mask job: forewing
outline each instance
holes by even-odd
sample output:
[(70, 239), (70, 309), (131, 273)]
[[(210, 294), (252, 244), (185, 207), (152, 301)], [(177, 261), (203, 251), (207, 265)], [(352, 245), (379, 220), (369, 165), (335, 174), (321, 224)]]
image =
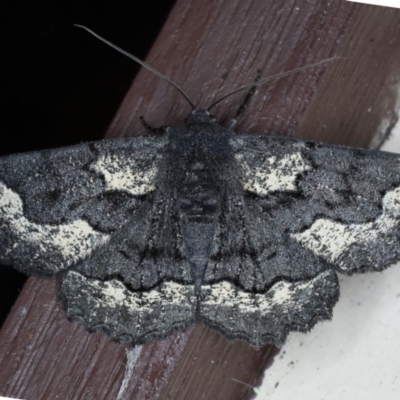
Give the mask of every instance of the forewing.
[(242, 137), (237, 139), (235, 156), (240, 170), (240, 179), (245, 190), (246, 202), (256, 213), (264, 216), (282, 231), (288, 233), (291, 239), (339, 271), (348, 274), (360, 272), (382, 270), (399, 259), (400, 249), (400, 158), (398, 154), (335, 146), (276, 137)]
[(86, 258), (97, 248), (107, 243), (114, 232), (124, 226), (132, 214), (137, 213), (148, 201), (148, 197), (154, 190), (164, 139), (158, 138), (137, 137), (109, 140), (84, 144), (59, 149), (12, 155), (0, 158), (0, 261), (29, 273), (54, 274)]

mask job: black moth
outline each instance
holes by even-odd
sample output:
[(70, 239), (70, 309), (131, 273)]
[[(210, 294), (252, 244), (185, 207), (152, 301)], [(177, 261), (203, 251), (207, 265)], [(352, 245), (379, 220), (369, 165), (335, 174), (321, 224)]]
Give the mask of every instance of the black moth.
[(181, 127), (165, 129), (163, 137), (133, 137), (83, 144), (66, 148), (0, 157), (0, 261), (29, 274), (56, 276), (59, 281), (59, 293), (69, 319), (79, 319), (89, 331), (103, 330), (115, 340), (136, 344), (165, 337), (172, 332), (199, 321), (232, 339), (242, 339), (257, 347), (267, 343), (281, 345), (290, 331), (308, 331), (320, 320), (329, 319), (339, 295), (337, 272), (348, 274), (382, 270), (400, 259), (400, 156), (396, 154), (327, 145), (281, 137), (235, 135), (232, 130), (218, 125), (208, 110), (194, 109)]

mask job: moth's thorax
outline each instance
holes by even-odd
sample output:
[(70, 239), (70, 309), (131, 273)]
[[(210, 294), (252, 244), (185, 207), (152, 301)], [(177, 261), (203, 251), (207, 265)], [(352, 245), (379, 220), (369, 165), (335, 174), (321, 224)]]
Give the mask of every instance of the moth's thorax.
[(202, 216), (206, 219), (214, 214), (223, 188), (223, 181), (226, 177), (233, 160), (232, 152), (229, 142), (232, 133), (227, 129), (213, 122), (200, 122), (194, 120), (172, 130), (168, 132), (169, 140), (167, 158), (170, 174), (169, 181), (175, 189), (181, 207), (181, 211), (189, 216)]
[(207, 110), (203, 110), (199, 109), (194, 111), (187, 116), (183, 125), (168, 130), (168, 135), (169, 147), (168, 152), (172, 155), (174, 159), (186, 159), (194, 154), (214, 161), (222, 160), (232, 153), (229, 144), (229, 140), (232, 134), (232, 132), (217, 123), (214, 117), (209, 114)]

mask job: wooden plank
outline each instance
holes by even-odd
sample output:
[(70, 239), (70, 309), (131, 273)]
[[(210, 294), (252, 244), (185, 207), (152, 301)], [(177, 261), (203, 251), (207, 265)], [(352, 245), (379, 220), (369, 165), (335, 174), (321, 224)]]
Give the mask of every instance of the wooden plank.
[[(281, 134), (350, 145), (368, 146), (377, 132), (385, 133), (396, 118), (395, 108), (400, 66), (400, 31), (398, 10), (337, 1), (294, 1), (276, 2), (269, 0), (226, 2), (220, 1), (178, 0), (165, 26), (146, 61), (183, 87), (195, 103), (205, 107), (222, 94), (254, 79), (257, 68), (266, 76), (336, 55), (345, 56), (346, 60), (298, 74), (259, 88), (246, 113), (236, 127), (236, 132)], [(112, 343), (103, 333), (87, 334), (79, 324), (66, 321), (57, 299), (55, 281), (30, 278), (0, 333), (0, 395), (31, 399), (61, 398), (66, 399), (116, 399), (119, 392), (125, 399), (243, 399), (252, 397), (251, 389), (235, 382), (231, 378), (258, 385), (264, 368), (277, 351), (268, 345), (257, 351), (243, 342), (230, 342), (216, 333), (201, 326), (192, 327), (163, 341), (149, 343), (142, 348), (135, 362), (135, 352), (128, 353), (133, 367), (131, 377), (127, 361), (127, 345)], [(191, 110), (174, 90), (146, 71), (140, 71), (108, 132), (108, 137), (127, 136), (144, 132), (137, 117), (142, 114), (151, 125), (178, 125)], [(234, 113), (244, 94), (226, 101), (214, 111), (219, 121), (226, 122)]]

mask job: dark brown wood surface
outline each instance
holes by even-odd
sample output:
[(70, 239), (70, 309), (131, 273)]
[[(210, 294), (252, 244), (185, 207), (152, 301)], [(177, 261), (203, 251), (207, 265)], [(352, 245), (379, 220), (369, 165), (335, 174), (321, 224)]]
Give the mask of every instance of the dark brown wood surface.
[[(264, 77), (340, 54), (345, 59), (261, 86), (235, 130), (241, 133), (269, 133), (355, 146), (367, 146), (389, 132), (397, 117), (396, 104), (400, 82), (400, 10), (350, 3), (343, 0), (330, 1), (314, 0), (281, 1), (263, 0), (216, 1), (178, 0), (165, 26), (146, 61), (182, 87), (197, 105), (204, 107), (223, 94), (253, 80), (259, 68)], [(258, 386), (264, 369), (277, 351), (271, 346), (256, 350), (242, 342), (230, 342), (218, 334), (199, 325), (159, 342), (152, 342), (142, 347), (136, 362), (134, 350), (127, 353), (128, 345), (112, 343), (103, 333), (89, 334), (77, 323), (68, 322), (56, 297), (55, 281), (30, 277), (0, 333), (0, 395), (28, 399), (233, 399), (246, 399), (253, 395), (251, 389), (232, 380), (238, 379)], [(180, 124), (191, 109), (171, 87), (143, 69), (135, 80), (108, 133), (109, 137), (128, 136), (144, 132), (138, 117), (143, 115), (152, 126)], [(214, 113), (221, 123), (227, 123), (244, 97), (244, 93), (229, 99), (215, 109)]]

